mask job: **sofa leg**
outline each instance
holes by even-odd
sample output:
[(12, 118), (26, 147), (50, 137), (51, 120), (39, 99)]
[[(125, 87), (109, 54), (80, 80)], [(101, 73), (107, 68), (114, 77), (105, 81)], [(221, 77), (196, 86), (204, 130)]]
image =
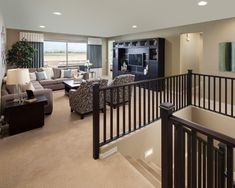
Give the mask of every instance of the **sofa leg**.
[(71, 107), (70, 111), (73, 112), (73, 109)]
[(84, 114), (80, 114), (81, 119), (84, 119)]

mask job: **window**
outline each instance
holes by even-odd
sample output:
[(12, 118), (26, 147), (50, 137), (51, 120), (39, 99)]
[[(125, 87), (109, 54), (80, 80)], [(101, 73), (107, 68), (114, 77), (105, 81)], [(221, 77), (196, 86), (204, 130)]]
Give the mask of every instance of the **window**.
[(44, 41), (44, 65), (55, 67), (75, 66), (86, 63), (87, 58), (87, 44), (85, 43), (66, 42), (52, 41)]
[(62, 66), (66, 66), (66, 43), (64, 42), (44, 41), (44, 65), (52, 66), (53, 67)]
[(85, 43), (68, 43), (68, 65), (77, 65), (82, 63), (83, 64), (87, 59), (87, 44)]

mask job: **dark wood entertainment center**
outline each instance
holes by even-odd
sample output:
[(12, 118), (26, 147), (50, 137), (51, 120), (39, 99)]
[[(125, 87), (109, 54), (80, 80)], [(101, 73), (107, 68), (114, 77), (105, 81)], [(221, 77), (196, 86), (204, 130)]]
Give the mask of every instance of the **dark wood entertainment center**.
[[(144, 80), (153, 79), (160, 77), (164, 77), (164, 60), (165, 42), (165, 38), (153, 38), (149, 39), (144, 39), (128, 41), (116, 42), (113, 43), (113, 78), (119, 75), (126, 74), (130, 73), (135, 75), (135, 79), (136, 81), (140, 80)], [(121, 67), (123, 66), (124, 62), (127, 66), (127, 70), (123, 71)], [(148, 67), (148, 72), (145, 71), (146, 67)]]

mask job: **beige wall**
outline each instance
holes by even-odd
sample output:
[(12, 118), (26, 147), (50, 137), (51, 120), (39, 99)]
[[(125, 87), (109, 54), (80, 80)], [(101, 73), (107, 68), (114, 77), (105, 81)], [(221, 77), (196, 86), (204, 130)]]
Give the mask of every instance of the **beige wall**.
[[(137, 34), (120, 36), (112, 38), (111, 39), (116, 41), (121, 40), (128, 40), (146, 38), (158, 37), (162, 37), (166, 38), (166, 47), (165, 54), (166, 60), (165, 65), (166, 63), (166, 69), (165, 71), (166, 75), (172, 74), (176, 74), (180, 73), (180, 35), (184, 33), (196, 33), (203, 32), (203, 47), (202, 58), (199, 71), (202, 73), (207, 73), (219, 75), (230, 76), (235, 77), (234, 73), (223, 72), (219, 72), (218, 57), (218, 46), (220, 42), (229, 41), (235, 41), (235, 18), (226, 19), (222, 20), (190, 25), (178, 27), (147, 32)], [(187, 69), (184, 65), (184, 70)]]
[(189, 68), (190, 69), (194, 70), (194, 72), (199, 72), (202, 58), (201, 49), (203, 49), (203, 46), (202, 33), (188, 33), (186, 34), (181, 34), (180, 37), (180, 72), (181, 74), (187, 72)]
[[(88, 36), (73, 35), (65, 34), (50, 33), (44, 32), (44, 39), (47, 40), (67, 41), (72, 42), (86, 42), (86, 44), (88, 40)], [(25, 30), (23, 30), (7, 29), (7, 49), (10, 49), (13, 44), (19, 40), (19, 32), (21, 32)], [(105, 75), (107, 74), (107, 40), (106, 38), (102, 38), (102, 74)], [(36, 31), (26, 31), (27, 32), (34, 32)], [(37, 33), (39, 33), (39, 32), (35, 32)]]

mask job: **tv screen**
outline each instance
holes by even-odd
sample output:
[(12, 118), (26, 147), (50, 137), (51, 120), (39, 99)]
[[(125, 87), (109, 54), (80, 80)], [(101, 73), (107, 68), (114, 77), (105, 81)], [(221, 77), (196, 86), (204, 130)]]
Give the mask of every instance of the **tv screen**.
[(128, 57), (129, 62), (128, 60), (128, 65), (133, 66), (143, 66), (143, 54), (129, 54), (129, 59)]

